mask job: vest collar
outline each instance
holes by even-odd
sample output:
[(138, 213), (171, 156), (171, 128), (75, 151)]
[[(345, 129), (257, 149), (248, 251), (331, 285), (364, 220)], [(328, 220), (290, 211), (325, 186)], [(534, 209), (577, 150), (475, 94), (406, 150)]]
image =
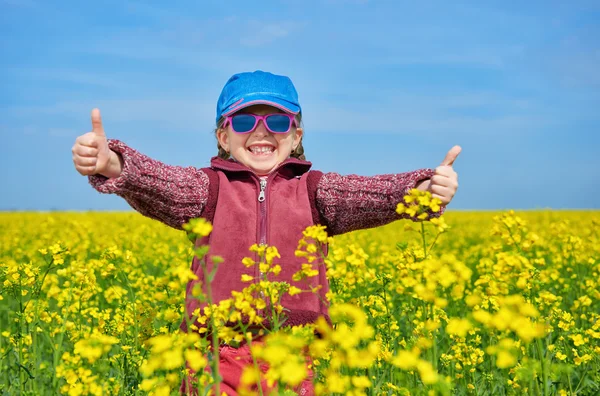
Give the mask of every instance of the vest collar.
[[(270, 176), (276, 173), (288, 174), (292, 177), (299, 176), (309, 171), (312, 165), (312, 163), (308, 161), (304, 161), (291, 157), (290, 157), (277, 166), (268, 176)], [(234, 160), (230, 159), (226, 160), (216, 156), (211, 159), (211, 168), (227, 172), (247, 172), (258, 177), (255, 172), (246, 166)]]

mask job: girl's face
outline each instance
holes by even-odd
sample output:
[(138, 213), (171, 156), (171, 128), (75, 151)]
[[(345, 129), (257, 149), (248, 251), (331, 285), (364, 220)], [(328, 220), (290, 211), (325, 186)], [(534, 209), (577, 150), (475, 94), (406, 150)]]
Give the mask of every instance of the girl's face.
[[(290, 131), (286, 133), (272, 133), (268, 131), (261, 119), (256, 127), (254, 131), (242, 134), (234, 132), (230, 124), (224, 129), (220, 129), (217, 133), (218, 140), (222, 148), (229, 152), (234, 159), (248, 167), (260, 176), (268, 175), (272, 171), (282, 162), (290, 156), (291, 152), (300, 142), (303, 133), (302, 128), (295, 127), (293, 123)], [(255, 105), (242, 109), (237, 113), (249, 113), (257, 115), (263, 115), (283, 112), (274, 107), (266, 105)]]

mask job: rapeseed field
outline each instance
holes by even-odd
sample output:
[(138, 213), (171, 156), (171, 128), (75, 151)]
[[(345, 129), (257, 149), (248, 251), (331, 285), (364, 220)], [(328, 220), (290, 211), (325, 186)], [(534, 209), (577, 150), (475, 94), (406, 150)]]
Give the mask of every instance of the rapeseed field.
[[(312, 326), (285, 327), (285, 311), (278, 303), (283, 295), (316, 292), (277, 281), (280, 265), (276, 247), (251, 246), (243, 265), (260, 267), (263, 279), (247, 278), (248, 288), (217, 304), (212, 304), (209, 284), (196, 287), (193, 294), (209, 306), (197, 314), (196, 332), (183, 333), (178, 330), (183, 317), (186, 284), (194, 277), (189, 268), (194, 254), (203, 255), (205, 247), (195, 249), (187, 237), (209, 234), (212, 226), (202, 221), (189, 222), (186, 234), (134, 213), (1, 213), (0, 222), (0, 395), (176, 395), (185, 376), (204, 394), (216, 391), (218, 353), (210, 345), (223, 339), (230, 345), (251, 340), (248, 325), (261, 326), (259, 310), (271, 309), (272, 329), (251, 347), (257, 360), (270, 366), (265, 378), (276, 394), (295, 394), (288, 389), (312, 377), (317, 394), (364, 395), (600, 395), (600, 212), (592, 211), (459, 212), (450, 209), (441, 218), (419, 222), (403, 220), (382, 227), (329, 238), (322, 227), (307, 228), (295, 254), (306, 259), (306, 265), (294, 277), (299, 281), (316, 275), (315, 264), (327, 244), (326, 268), (330, 280), (331, 326), (323, 319)], [(239, 394), (256, 394), (257, 364), (244, 372)], [(415, 209), (399, 206), (398, 213)]]

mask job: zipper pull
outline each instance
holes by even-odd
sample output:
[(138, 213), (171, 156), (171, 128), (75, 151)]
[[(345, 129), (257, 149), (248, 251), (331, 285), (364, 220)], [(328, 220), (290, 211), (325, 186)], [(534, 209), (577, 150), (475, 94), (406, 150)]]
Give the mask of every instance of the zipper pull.
[(265, 191), (267, 183), (267, 180), (265, 179), (260, 179), (260, 192), (258, 197), (258, 201), (262, 203), (265, 199)]

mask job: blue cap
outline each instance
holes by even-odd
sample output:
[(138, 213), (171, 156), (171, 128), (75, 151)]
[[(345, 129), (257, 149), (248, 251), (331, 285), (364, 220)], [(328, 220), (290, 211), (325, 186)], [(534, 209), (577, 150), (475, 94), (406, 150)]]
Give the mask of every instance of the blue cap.
[(288, 113), (295, 114), (299, 113), (301, 109), (298, 99), (298, 94), (290, 78), (261, 71), (245, 72), (233, 75), (226, 83), (218, 99), (216, 113), (216, 122), (218, 123), (220, 119), (246, 107), (258, 104), (264, 104), (276, 107)]

